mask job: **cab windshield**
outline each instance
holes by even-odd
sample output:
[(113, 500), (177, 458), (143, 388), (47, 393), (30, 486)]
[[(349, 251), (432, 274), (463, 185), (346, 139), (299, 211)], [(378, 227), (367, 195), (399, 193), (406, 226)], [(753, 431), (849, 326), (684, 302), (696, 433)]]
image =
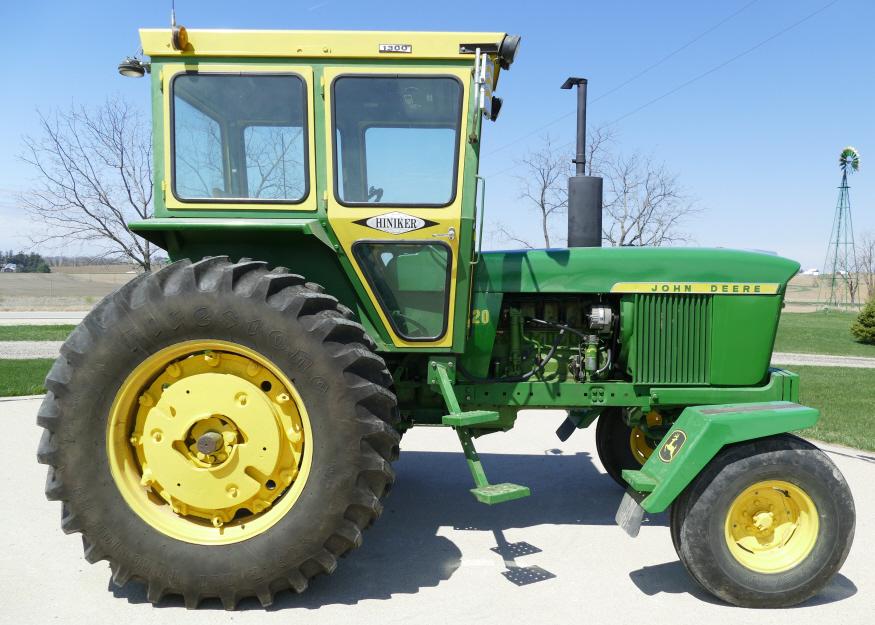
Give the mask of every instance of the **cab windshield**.
[(447, 206), (455, 200), (457, 163), (461, 117), (462, 86), (456, 78), (448, 77), (346, 75), (338, 77), (333, 84), (333, 95), (335, 197), (344, 205), (366, 204), (390, 206), (425, 207)]

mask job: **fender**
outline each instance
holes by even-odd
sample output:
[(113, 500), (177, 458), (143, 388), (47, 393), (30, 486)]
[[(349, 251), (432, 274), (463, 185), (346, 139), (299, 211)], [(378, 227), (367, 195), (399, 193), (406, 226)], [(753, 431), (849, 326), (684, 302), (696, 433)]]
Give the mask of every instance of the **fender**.
[(731, 404), (688, 407), (681, 414), (668, 433), (640, 470), (623, 470), (622, 476), (637, 494), (642, 508), (649, 513), (663, 512), (718, 452), (724, 445), (810, 427), (816, 423), (820, 414), (818, 410), (787, 401), (774, 401), (761, 403)]

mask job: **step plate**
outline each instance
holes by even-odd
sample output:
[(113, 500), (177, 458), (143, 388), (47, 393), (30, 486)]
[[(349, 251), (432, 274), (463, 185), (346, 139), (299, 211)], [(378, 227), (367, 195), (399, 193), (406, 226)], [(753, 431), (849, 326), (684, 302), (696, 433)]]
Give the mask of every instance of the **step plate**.
[(482, 487), (474, 488), (470, 491), (479, 502), (491, 505), (500, 503), (530, 496), (531, 492), (528, 487), (510, 483), (502, 483)]
[(475, 411), (468, 411), (442, 416), (442, 424), (457, 427), (465, 427), (496, 423), (499, 419), (499, 413), (494, 411), (473, 410)]

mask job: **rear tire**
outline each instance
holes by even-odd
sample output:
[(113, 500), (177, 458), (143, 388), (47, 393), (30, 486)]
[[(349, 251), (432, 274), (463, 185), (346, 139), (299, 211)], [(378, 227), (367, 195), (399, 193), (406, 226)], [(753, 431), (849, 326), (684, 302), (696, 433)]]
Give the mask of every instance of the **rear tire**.
[[(156, 604), (167, 594), (180, 594), (190, 609), (206, 598), (217, 597), (230, 610), (242, 599), (254, 596), (265, 606), (271, 605), (275, 593), (289, 588), (301, 593), (314, 575), (333, 573), (339, 557), (361, 544), (362, 532), (382, 513), (380, 498), (387, 494), (395, 478), (390, 464), (398, 455), (397, 404), (383, 359), (370, 350), (371, 341), (334, 298), (282, 267), (269, 272), (264, 262), (231, 263), (224, 257), (192, 262), (184, 260), (138, 278), (104, 300), (71, 334), (45, 381), (48, 391), (37, 418), (44, 430), (38, 453), (39, 462), (49, 465), (46, 494), (49, 499), (62, 501), (62, 528), (66, 533), (81, 532), (87, 561), (108, 560), (117, 587), (133, 579), (146, 583), (148, 600)], [(312, 472), (293, 468), (282, 477), (304, 480), (291, 506), (264, 530), (232, 542), (213, 544), (199, 539), (197, 532), (211, 531), (209, 521), (192, 528), (191, 540), (173, 536), (131, 504), (109, 452), (116, 438), (107, 429), (119, 395), (139, 366), (164, 350), (195, 342), (224, 341), (275, 365), (276, 377), (289, 380), (308, 415), (312, 438), (303, 443), (310, 446)], [(188, 518), (184, 508), (171, 512), (152, 489), (145, 494), (180, 524)], [(253, 499), (253, 517), (258, 518), (261, 501)], [(211, 358), (209, 351), (186, 357)], [(273, 480), (266, 481), (266, 489), (278, 488)], [(209, 414), (211, 397), (201, 404)], [(276, 501), (294, 490), (290, 485)]]
[(830, 459), (813, 445), (792, 435), (780, 435), (731, 445), (720, 451), (673, 504), (670, 519), (672, 539), (681, 561), (693, 579), (706, 590), (723, 600), (738, 606), (754, 608), (778, 608), (799, 604), (819, 592), (840, 568), (848, 554), (853, 540), (855, 521), (854, 502), (846, 481)]

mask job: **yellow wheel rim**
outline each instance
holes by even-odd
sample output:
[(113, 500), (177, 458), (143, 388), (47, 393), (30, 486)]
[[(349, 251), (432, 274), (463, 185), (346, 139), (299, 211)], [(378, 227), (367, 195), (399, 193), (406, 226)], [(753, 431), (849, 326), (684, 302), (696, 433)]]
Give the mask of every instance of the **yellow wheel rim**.
[(737, 561), (748, 569), (761, 573), (772, 574), (789, 570), (801, 563), (813, 549), (818, 537), (819, 519), (814, 502), (801, 488), (788, 482), (777, 480), (767, 480), (753, 484), (738, 495), (729, 507), (725, 524), (725, 537), (730, 552)]
[(255, 351), (230, 341), (186, 341), (161, 350), (143, 361), (121, 385), (111, 409), (107, 435), (107, 450), (112, 476), (126, 502), (148, 525), (173, 538), (196, 544), (226, 544), (245, 540), (266, 531), (290, 510), (304, 488), (312, 461), (312, 433), (306, 409), (292, 382), (275, 365)]
[[(629, 443), (632, 454), (639, 464), (643, 465), (649, 458), (655, 449), (656, 445), (649, 439), (641, 428), (636, 426), (631, 429)], [(662, 416), (656, 411), (650, 411), (646, 416), (646, 420), (648, 427), (655, 427), (662, 424)]]

